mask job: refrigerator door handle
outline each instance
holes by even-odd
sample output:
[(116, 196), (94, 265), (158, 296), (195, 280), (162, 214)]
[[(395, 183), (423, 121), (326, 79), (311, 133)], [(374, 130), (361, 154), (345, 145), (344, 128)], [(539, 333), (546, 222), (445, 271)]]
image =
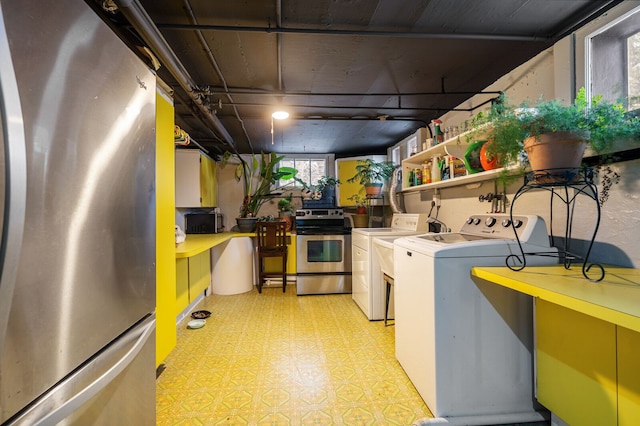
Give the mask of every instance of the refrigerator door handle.
[(0, 358), (4, 352), (4, 344), (16, 280), (25, 222), (27, 169), (26, 158), (26, 142), (22, 110), (17, 83), (2, 11), (0, 7), (0, 128), (2, 133), (0, 143), (0, 195), (0, 297)]
[[(118, 339), (86, 365), (49, 391), (32, 407), (12, 424), (48, 425), (57, 424), (72, 414), (110, 384), (136, 357), (155, 330), (155, 314), (151, 314), (144, 322)], [(114, 363), (106, 371), (74, 395), (68, 396), (69, 388), (73, 388), (76, 382), (86, 374), (91, 374), (103, 364)], [(113, 362), (113, 353), (128, 345), (132, 345), (130, 349), (119, 359)], [(64, 402), (58, 402), (65, 398)]]

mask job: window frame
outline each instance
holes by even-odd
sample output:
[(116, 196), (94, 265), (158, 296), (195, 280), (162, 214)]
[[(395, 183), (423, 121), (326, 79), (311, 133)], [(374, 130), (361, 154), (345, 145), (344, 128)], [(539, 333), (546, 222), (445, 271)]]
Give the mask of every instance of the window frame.
[[(634, 15), (640, 14), (640, 6), (636, 6), (605, 23), (598, 26), (584, 36), (584, 83), (586, 95), (588, 102), (591, 102), (592, 97), (599, 94), (597, 93), (593, 93), (593, 70), (592, 70), (594, 58), (593, 45), (593, 39), (617, 26)], [(627, 74), (624, 82), (627, 87), (629, 79)], [(624, 73), (628, 74), (626, 70), (628, 64), (625, 59), (625, 69)], [(625, 95), (628, 95), (628, 90), (625, 86)], [(626, 47), (626, 40), (629, 38), (625, 38), (623, 42)], [(626, 53), (626, 48), (625, 46), (625, 55)]]
[[(303, 153), (299, 154), (278, 154), (280, 155), (284, 155), (284, 158), (280, 161), (293, 160), (325, 160), (325, 167), (326, 175), (329, 176), (336, 177), (335, 166), (335, 154), (306, 154)], [(279, 181), (276, 185), (277, 188), (285, 188), (285, 187), (298, 189), (302, 189), (301, 185), (294, 181)]]

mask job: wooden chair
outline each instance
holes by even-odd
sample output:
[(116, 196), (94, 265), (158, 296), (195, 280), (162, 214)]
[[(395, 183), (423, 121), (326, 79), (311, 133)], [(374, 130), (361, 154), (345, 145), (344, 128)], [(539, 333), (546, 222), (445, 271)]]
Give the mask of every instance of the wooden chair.
[[(270, 277), (282, 277), (283, 288), (283, 292), (286, 292), (287, 272), (286, 268), (287, 261), (286, 222), (282, 221), (275, 221), (271, 222), (258, 222), (256, 226), (256, 234), (258, 243), (259, 277), (257, 285), (259, 293), (261, 292), (264, 279)], [(281, 258), (281, 272), (265, 272), (265, 261), (268, 258)]]

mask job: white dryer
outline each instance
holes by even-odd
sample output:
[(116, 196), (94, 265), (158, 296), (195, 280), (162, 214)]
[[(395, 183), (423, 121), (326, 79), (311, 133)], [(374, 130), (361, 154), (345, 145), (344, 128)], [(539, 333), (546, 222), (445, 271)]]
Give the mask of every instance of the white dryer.
[[(533, 302), (529, 296), (506, 288), (485, 283), (476, 284), (470, 277), (470, 267), (475, 266), (506, 266), (506, 256), (521, 253), (515, 238), (509, 215), (492, 214), (471, 216), (458, 233), (431, 234), (398, 238), (394, 241), (396, 357), (437, 420), (425, 420), (421, 423), (444, 423), (478, 425), (542, 421), (546, 416), (534, 400), (533, 361)], [(536, 216), (513, 216), (519, 238), (526, 252), (548, 253), (548, 256), (527, 256), (527, 265), (557, 263), (557, 249), (550, 247), (545, 221)]]
[[(422, 234), (428, 231), (427, 214), (399, 213), (393, 215), (390, 227), (382, 228), (353, 228), (351, 236), (352, 240), (352, 298), (364, 313), (369, 320), (384, 320), (385, 309), (386, 287), (383, 280), (378, 259), (373, 249), (373, 238), (381, 236), (402, 236)], [(393, 299), (391, 299), (389, 316), (393, 318)]]

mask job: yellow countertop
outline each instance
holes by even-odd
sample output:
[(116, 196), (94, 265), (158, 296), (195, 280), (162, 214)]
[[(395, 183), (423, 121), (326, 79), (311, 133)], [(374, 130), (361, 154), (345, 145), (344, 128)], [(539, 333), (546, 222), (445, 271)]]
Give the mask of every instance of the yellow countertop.
[(244, 236), (255, 237), (255, 233), (223, 232), (224, 233), (210, 234), (188, 234), (184, 242), (176, 245), (176, 258), (186, 258), (191, 257), (210, 249), (215, 246), (223, 243), (234, 237)]
[(513, 271), (506, 267), (473, 267), (470, 272), (474, 281), (483, 280), (509, 288), (624, 327), (640, 333), (640, 270), (615, 266), (604, 265), (606, 275), (602, 282), (591, 282), (582, 275), (581, 265), (575, 264), (568, 270), (561, 265), (543, 266), (528, 266), (521, 271)]
[[(191, 257), (210, 249), (213, 247), (223, 243), (234, 237), (254, 237), (256, 236), (255, 232), (250, 233), (234, 232), (222, 232), (224, 233), (210, 234), (187, 234), (184, 242), (176, 245), (176, 258), (186, 258)], [(287, 232), (287, 235), (294, 235), (294, 233)]]

